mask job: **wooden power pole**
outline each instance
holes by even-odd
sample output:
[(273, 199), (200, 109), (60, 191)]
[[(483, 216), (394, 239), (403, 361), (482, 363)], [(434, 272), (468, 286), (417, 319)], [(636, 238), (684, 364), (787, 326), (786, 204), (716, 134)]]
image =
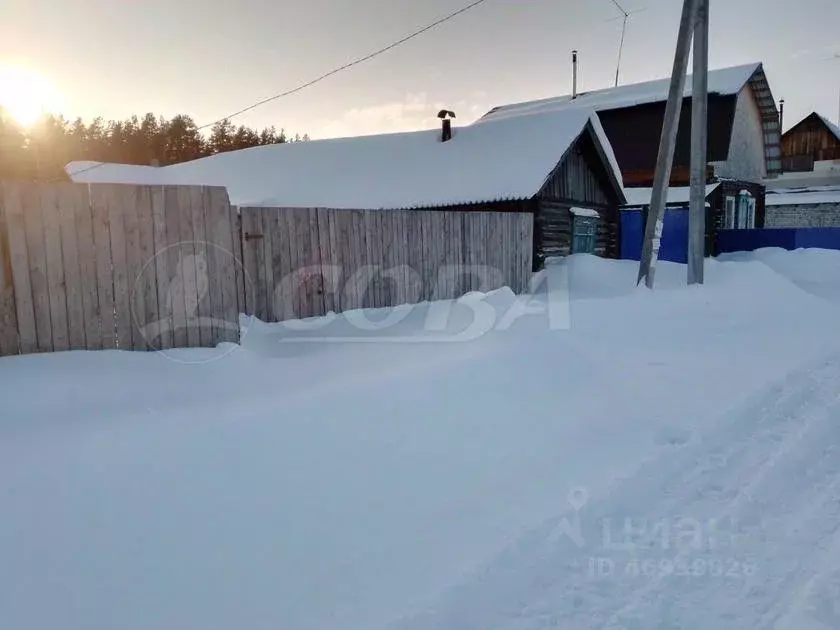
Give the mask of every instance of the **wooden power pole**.
[(644, 241), (637, 284), (644, 279), (647, 288), (653, 288), (656, 265), (658, 257), (663, 224), (666, 199), (674, 157), (680, 113), (682, 106), (688, 60), (696, 16), (696, 7), (699, 0), (684, 0), (666, 110), (661, 135), (650, 206), (646, 224)]
[(707, 134), (708, 80), (708, 50), (709, 0), (697, 0), (693, 50), (692, 99), (690, 182), (690, 195), (687, 279), (688, 284), (702, 284), (704, 280), (706, 201)]

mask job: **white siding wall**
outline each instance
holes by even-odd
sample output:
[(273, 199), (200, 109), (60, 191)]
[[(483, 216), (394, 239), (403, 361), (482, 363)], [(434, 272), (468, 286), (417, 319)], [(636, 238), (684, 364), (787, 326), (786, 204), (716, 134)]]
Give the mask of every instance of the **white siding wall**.
[(720, 177), (750, 181), (759, 182), (766, 177), (766, 162), (764, 150), (764, 134), (759, 107), (750, 86), (746, 85), (739, 94), (737, 99), (728, 159), (724, 162), (712, 162), (716, 175)]

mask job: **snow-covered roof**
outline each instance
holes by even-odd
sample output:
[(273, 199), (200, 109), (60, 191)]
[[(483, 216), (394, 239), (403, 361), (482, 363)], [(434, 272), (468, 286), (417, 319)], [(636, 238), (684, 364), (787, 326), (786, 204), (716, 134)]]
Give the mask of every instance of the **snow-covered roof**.
[(434, 207), (531, 198), (538, 193), (568, 149), (589, 128), (601, 149), (618, 195), (622, 199), (620, 169), (595, 111), (582, 108), (566, 112), (546, 112), (477, 123), (454, 129), (451, 141), (440, 142), (440, 130), (434, 130), (271, 145), (231, 152), (165, 167), (154, 167), (105, 164), (91, 169), (92, 163), (73, 162), (65, 168), (73, 181), (146, 184), (196, 184), (225, 186), (233, 204), (243, 206), (320, 207), (352, 209), (393, 209)]
[[(647, 187), (643, 188), (625, 188), (625, 196), (627, 200), (626, 207), (633, 207), (648, 206), (651, 202), (652, 192), (652, 188)], [(690, 187), (670, 187), (668, 191), (666, 203), (670, 204), (689, 203), (690, 199)], [(718, 183), (714, 183), (706, 186), (706, 195), (707, 197), (721, 185)]]
[(583, 217), (587, 217), (596, 218), (600, 217), (600, 213), (596, 210), (588, 208), (573, 207), (569, 209), (573, 215)]
[[(485, 115), (483, 119), (497, 119), (508, 115), (549, 111), (579, 107), (591, 108), (597, 111), (606, 111), (667, 100), (670, 83), (670, 78), (581, 93), (574, 99), (569, 95), (536, 100), (497, 107)], [(757, 62), (751, 64), (714, 70), (708, 73), (708, 94), (731, 95), (739, 93), (757, 71), (762, 68), (762, 64)], [(690, 97), (692, 89), (692, 82), (690, 74), (686, 81), (684, 96)]]
[(840, 140), (840, 128), (830, 120), (820, 114), (815, 112), (816, 114), (822, 121), (826, 126), (832, 133), (839, 142)]
[(828, 190), (820, 192), (798, 192), (772, 193), (768, 191), (765, 198), (765, 206), (805, 205), (822, 204), (840, 204), (840, 191), (836, 190)]

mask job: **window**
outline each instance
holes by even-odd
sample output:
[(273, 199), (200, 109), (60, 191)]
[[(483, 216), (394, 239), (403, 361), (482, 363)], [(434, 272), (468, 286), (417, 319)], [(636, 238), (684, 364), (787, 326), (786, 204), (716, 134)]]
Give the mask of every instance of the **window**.
[(755, 229), (755, 198), (746, 190), (742, 190), (738, 197), (738, 229)]
[(725, 200), (725, 216), (724, 229), (735, 229), (735, 198), (731, 196), (727, 196)]
[(573, 229), (572, 254), (583, 253), (594, 254), (595, 248), (599, 218), (596, 212), (595, 216), (589, 215), (573, 214)]

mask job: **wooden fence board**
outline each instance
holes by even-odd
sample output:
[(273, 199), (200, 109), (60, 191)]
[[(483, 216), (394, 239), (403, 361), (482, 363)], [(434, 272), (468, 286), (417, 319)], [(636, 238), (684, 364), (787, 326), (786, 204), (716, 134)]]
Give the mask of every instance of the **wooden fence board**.
[(254, 314), (259, 320), (268, 321), (268, 298), (266, 274), (267, 270), (267, 260), (265, 256), (265, 231), (262, 219), (262, 214), (251, 210), (249, 214), (252, 223), (251, 230), (254, 239), (245, 246), (253, 252), (255, 274), (253, 279), (255, 287), (256, 305)]
[(65, 351), (70, 349), (67, 310), (61, 232), (61, 220), (59, 204), (59, 186), (51, 184), (38, 187), (39, 191), (41, 218), (43, 222), (43, 238), (49, 309), (49, 317), (53, 351)]
[(225, 324), (225, 316), (224, 293), (222, 285), (218, 280), (222, 273), (226, 253), (218, 243), (214, 233), (213, 212), (213, 198), (212, 193), (208, 188), (201, 191), (201, 199), (194, 205), (193, 210), (198, 210), (199, 218), (193, 217), (194, 224), (197, 220), (201, 226), (193, 229), (200, 237), (204, 244), (201, 250), (205, 257), (206, 274), (210, 281), (207, 287), (206, 294), (200, 303), (200, 315), (204, 320), (201, 326), (201, 337), (202, 345), (214, 346), (227, 335), (224, 330)]
[(124, 228), (126, 275), (127, 303), (128, 308), (127, 321), (131, 342), (130, 346), (121, 341), (121, 349), (146, 350), (147, 346), (141, 327), (146, 311), (145, 294), (142, 288), (142, 278), (143, 270), (141, 246), (140, 223), (146, 217), (141, 215), (145, 196), (147, 205), (151, 204), (148, 198), (148, 189), (141, 186), (133, 186), (122, 189), (119, 197)]
[(217, 323), (217, 343), (224, 341), (234, 343), (238, 343), (240, 339), (238, 319), (239, 319), (234, 252), (234, 234), (231, 228), (231, 219), (230, 215), (232, 211), (229, 201), (227, 190), (219, 187), (209, 188), (211, 221), (210, 225), (217, 254), (217, 281), (222, 285), (222, 322)]
[(242, 220), (243, 246), (243, 256), (246, 279), (246, 314), (263, 320), (265, 307), (264, 265), (260, 264), (262, 257), (262, 227), (258, 215), (251, 208), (240, 208)]
[[(146, 332), (155, 328), (160, 316), (159, 311), (157, 287), (157, 257), (155, 253), (155, 206), (158, 187), (140, 187), (138, 192), (136, 212), (138, 228), (137, 259), (137, 278), (133, 284), (133, 295), (139, 296), (134, 304), (133, 318), (135, 329), (134, 337), (136, 346), (140, 349), (152, 350), (158, 347), (157, 340)], [(138, 339), (142, 345), (138, 345)]]
[(156, 291), (158, 309), (156, 317), (147, 322), (145, 330), (145, 338), (152, 347), (161, 350), (173, 348), (175, 343), (174, 336), (174, 314), (172, 302), (169, 290), (169, 267), (168, 263), (170, 254), (168, 246), (169, 240), (167, 231), (168, 225), (166, 207), (166, 189), (161, 186), (151, 187), (152, 223), (152, 236), (154, 247), (155, 293)]
[(109, 191), (109, 204), (107, 209), (109, 214), (114, 293), (116, 331), (118, 348), (125, 350), (133, 349), (133, 343), (131, 325), (131, 316), (129, 280), (129, 273), (127, 259), (125, 217), (126, 212), (133, 204), (133, 187), (129, 186), (108, 185)]
[[(210, 270), (210, 253), (207, 248), (214, 248), (215, 243), (206, 230), (205, 204), (207, 201), (204, 189), (196, 187), (188, 187), (187, 192), (189, 200), (188, 206), (193, 255), (196, 281), (195, 292), (195, 310), (193, 314), (193, 323), (198, 334), (198, 345), (205, 347), (215, 347), (217, 337), (214, 329), (212, 313), (213, 309), (211, 285), (211, 278), (215, 277), (216, 268)], [(231, 229), (229, 222), (227, 228)]]
[(260, 209), (259, 213), (263, 237), (262, 241), (264, 265), (264, 277), (266, 300), (266, 308), (264, 321), (269, 322), (279, 321), (278, 314), (283, 307), (279, 288), (283, 276), (279, 273), (276, 279), (274, 270), (276, 257), (274, 239), (278, 240), (277, 246), (278, 252), (282, 247), (283, 239), (282, 234), (286, 230), (282, 229), (278, 232), (278, 221), (277, 216), (274, 212)]
[(166, 229), (167, 240), (166, 245), (166, 300), (167, 308), (171, 313), (173, 336), (173, 348), (183, 348), (188, 346), (186, 304), (186, 293), (183, 254), (181, 247), (183, 239), (179, 209), (180, 197), (178, 187), (165, 187), (164, 194)]
[(53, 351), (52, 334), (52, 325), (50, 317), (49, 286), (43, 216), (40, 200), (40, 192), (39, 187), (31, 184), (25, 184), (22, 190), (26, 229), (26, 238), (29, 256), (29, 272), (33, 298), (38, 345), (38, 352), (49, 352)]
[(242, 242), (242, 227), (241, 216), (236, 207), (231, 207), (229, 214), (233, 242), (234, 268), (236, 279), (237, 311), (244, 314), (246, 312), (245, 287), (246, 278), (244, 272), (244, 266)]
[(112, 269), (112, 250), (110, 234), (109, 203), (109, 187), (104, 185), (91, 186), (91, 200), (94, 246), (96, 250), (97, 288), (99, 303), (101, 345), (102, 349), (112, 349), (117, 347), (117, 339), (115, 313), (114, 280)]
[(14, 284), (12, 274), (12, 265), (8, 223), (5, 211), (4, 191), (0, 186), (0, 356), (7, 356), (19, 354), (20, 350), (20, 341), (14, 293)]
[(94, 239), (94, 232), (90, 190), (89, 186), (76, 186), (72, 212), (68, 209), (67, 214), (73, 216), (78, 248), (80, 280), (86, 349), (91, 350), (99, 350), (103, 348), (102, 326), (98, 285), (98, 276), (97, 261), (101, 254), (96, 249)]
[(324, 281), (321, 262), (319, 225), (317, 211), (310, 209), (304, 208), (299, 210), (299, 214), (302, 219), (301, 224), (306, 226), (308, 232), (304, 242), (305, 255), (307, 260), (307, 265), (310, 269), (310, 273), (306, 283), (306, 291), (307, 299), (310, 309), (310, 317), (316, 317), (326, 315), (324, 292)]
[(194, 235), (191, 217), (192, 213), (191, 209), (192, 197), (190, 188), (185, 186), (177, 186), (177, 212), (179, 228), (179, 263), (178, 268), (183, 288), (186, 342), (187, 347), (200, 347), (199, 309), (198, 305), (200, 293)]
[(37, 331), (35, 321), (35, 307), (29, 270), (29, 256), (24, 211), (23, 184), (11, 183), (3, 185), (4, 205), (8, 232), (9, 254), (12, 267), (12, 283), (14, 291), (16, 316), (20, 349), (21, 353), (29, 353), (36, 352), (38, 348)]
[[(62, 263), (64, 274), (69, 349), (78, 350), (87, 349), (83, 296), (84, 290), (82, 281), (81, 260), (79, 248), (78, 231), (76, 225), (76, 207), (87, 201), (87, 192), (84, 188), (73, 186), (64, 186), (61, 192), (64, 202), (59, 210), (57, 220), (59, 225), (62, 255)], [(89, 257), (93, 252), (87, 249), (82, 256)]]
[(318, 253), (322, 276), (322, 296), (325, 314), (329, 312), (335, 312), (339, 310), (336, 303), (336, 297), (335, 284), (332, 270), (337, 261), (334, 255), (331, 243), (330, 212), (320, 207), (316, 212), (316, 217), (318, 225)]

